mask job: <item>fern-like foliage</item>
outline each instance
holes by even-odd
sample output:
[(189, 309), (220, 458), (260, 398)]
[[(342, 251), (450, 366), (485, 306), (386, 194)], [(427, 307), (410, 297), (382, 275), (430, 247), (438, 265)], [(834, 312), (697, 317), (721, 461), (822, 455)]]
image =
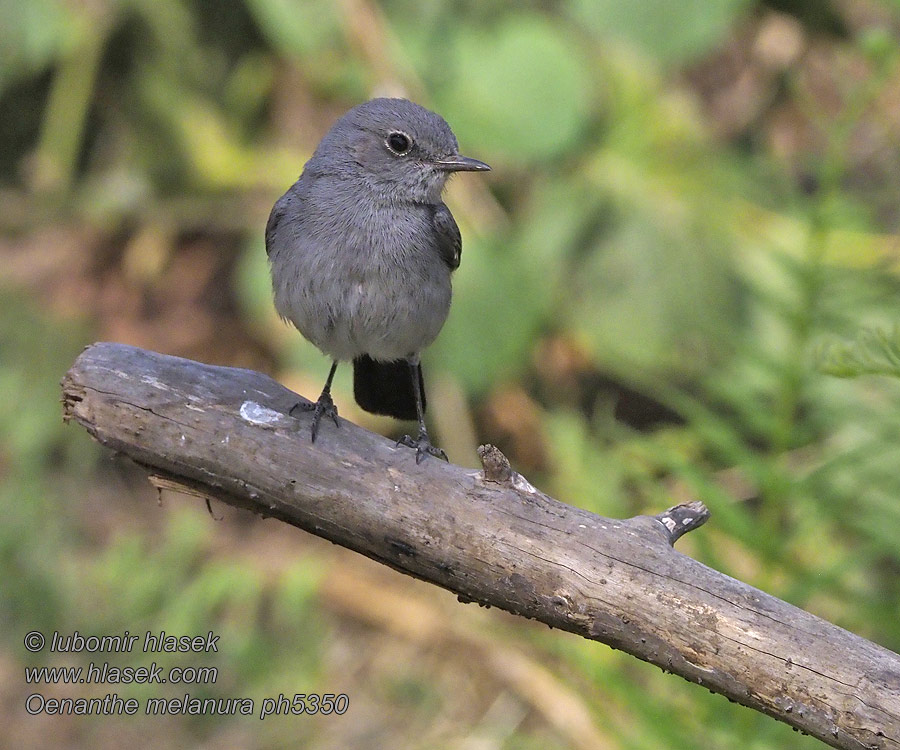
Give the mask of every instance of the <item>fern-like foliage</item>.
[(891, 329), (863, 329), (854, 341), (835, 340), (825, 344), (818, 350), (817, 365), (820, 371), (837, 377), (848, 378), (874, 374), (887, 375), (900, 378), (900, 325), (896, 325)]

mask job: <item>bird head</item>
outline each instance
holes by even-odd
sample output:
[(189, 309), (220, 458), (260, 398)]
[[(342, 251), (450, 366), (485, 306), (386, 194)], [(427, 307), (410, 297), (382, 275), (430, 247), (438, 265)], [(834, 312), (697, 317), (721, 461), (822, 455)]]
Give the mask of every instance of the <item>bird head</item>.
[(384, 199), (393, 202), (437, 203), (447, 179), (454, 172), (491, 170), (486, 163), (459, 154), (457, 140), (446, 121), (440, 116), (406, 99), (377, 98), (357, 106), (343, 116), (322, 140), (307, 168), (324, 173), (346, 175)]

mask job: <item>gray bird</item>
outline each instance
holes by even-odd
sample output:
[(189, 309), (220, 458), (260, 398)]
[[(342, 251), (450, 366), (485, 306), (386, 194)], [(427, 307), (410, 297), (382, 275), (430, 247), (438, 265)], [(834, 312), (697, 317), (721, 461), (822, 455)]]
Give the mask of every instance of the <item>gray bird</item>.
[(339, 425), (330, 388), (339, 361), (353, 360), (355, 400), (365, 411), (418, 421), (418, 438), (405, 437), (399, 442), (415, 449), (417, 464), (428, 454), (446, 459), (446, 454), (431, 444), (424, 422), (425, 396), (419, 354), (435, 339), (447, 318), (451, 299), (451, 273), (460, 265), (461, 232), (440, 194), (452, 172), (490, 170), (486, 163), (459, 155), (456, 138), (444, 118), (408, 100), (377, 98), (355, 107), (338, 120), (322, 140), (297, 181), (276, 203), (267, 222), (266, 239), (277, 311), (333, 361), (324, 389), (315, 404), (299, 404), (290, 410), (312, 410), (311, 436), (314, 443), (321, 418), (326, 415)]

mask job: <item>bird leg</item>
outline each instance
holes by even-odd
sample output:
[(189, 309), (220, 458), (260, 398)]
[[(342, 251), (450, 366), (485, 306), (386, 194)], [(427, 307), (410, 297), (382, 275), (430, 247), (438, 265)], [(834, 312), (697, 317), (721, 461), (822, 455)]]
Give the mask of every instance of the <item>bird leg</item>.
[(421, 375), (421, 366), (417, 358), (409, 361), (410, 369), (413, 385), (419, 429), (417, 438), (413, 439), (408, 435), (404, 435), (396, 444), (416, 449), (416, 464), (421, 463), (428, 454), (447, 461), (449, 460), (445, 452), (431, 443), (428, 435), (424, 420), (423, 400), (419, 385), (423, 383)]
[(338, 362), (334, 361), (329, 372), (324, 388), (316, 403), (298, 402), (289, 410), (289, 415), (294, 416), (295, 411), (313, 412), (313, 416), (311, 428), (311, 440), (314, 444), (316, 439), (320, 420), (324, 416), (330, 417), (339, 428), (338, 414), (337, 409), (333, 402), (330, 391), (333, 378), (335, 374)]

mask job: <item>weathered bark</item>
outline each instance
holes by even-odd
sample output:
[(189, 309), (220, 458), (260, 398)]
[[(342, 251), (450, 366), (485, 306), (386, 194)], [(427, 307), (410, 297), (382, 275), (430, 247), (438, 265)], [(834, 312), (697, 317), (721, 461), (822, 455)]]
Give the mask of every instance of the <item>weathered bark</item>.
[(656, 517), (611, 520), (552, 500), (511, 470), (499, 451), (483, 449), (484, 473), (431, 460), (417, 466), (412, 451), (342, 420), (340, 429), (326, 423), (314, 445), (310, 443), (308, 415), (293, 419), (286, 414), (298, 397), (262, 373), (207, 365), (105, 342), (85, 349), (63, 380), (65, 415), (81, 423), (96, 439), (147, 467), (156, 477), (294, 525), (457, 593), (461, 600), (488, 604), (608, 644), (785, 722), (838, 748), (900, 748), (900, 656), (686, 557), (670, 546), (683, 532), (701, 524), (708, 514), (701, 504), (680, 505)]

